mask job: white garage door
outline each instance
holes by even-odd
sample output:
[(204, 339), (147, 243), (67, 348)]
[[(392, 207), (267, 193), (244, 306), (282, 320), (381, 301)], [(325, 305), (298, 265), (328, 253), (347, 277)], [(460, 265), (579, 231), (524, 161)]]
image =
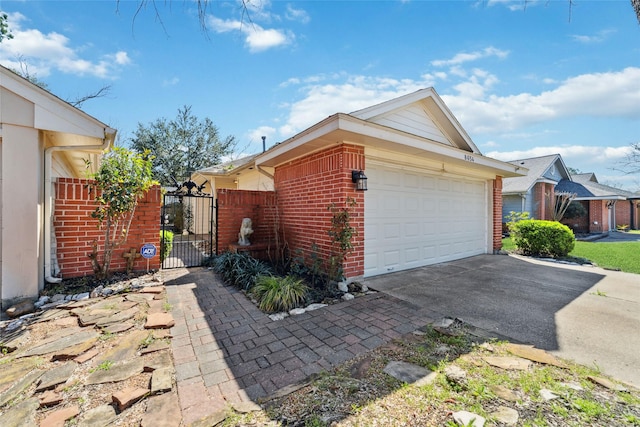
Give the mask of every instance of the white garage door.
[(393, 167), (368, 164), (366, 172), (368, 179), (368, 190), (365, 195), (365, 276), (372, 276), (486, 253), (487, 245), (488, 216), (486, 188), (485, 182), (403, 170)]

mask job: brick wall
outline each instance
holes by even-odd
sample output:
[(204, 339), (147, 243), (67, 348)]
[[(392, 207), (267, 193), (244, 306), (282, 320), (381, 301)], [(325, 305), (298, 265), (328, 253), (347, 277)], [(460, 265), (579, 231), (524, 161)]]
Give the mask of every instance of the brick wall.
[(365, 170), (364, 147), (347, 144), (343, 144), (312, 154), (275, 168), (274, 179), (284, 240), (288, 243), (290, 253), (295, 254), (298, 249), (303, 251), (308, 257), (312, 245), (317, 244), (319, 254), (324, 260), (328, 259), (331, 253), (331, 239), (328, 234), (332, 215), (328, 208), (333, 202), (339, 207), (344, 207), (349, 196), (356, 201), (356, 206), (352, 209), (351, 224), (358, 232), (353, 241), (354, 249), (343, 265), (344, 273), (347, 278), (361, 276), (364, 272), (364, 192), (355, 190), (351, 178), (351, 170)]
[[(589, 232), (594, 233), (601, 233), (606, 231), (609, 229), (608, 220), (608, 210), (606, 206), (606, 201), (600, 200), (590, 200), (589, 203)], [(594, 224), (595, 221), (598, 224)]]
[[(94, 274), (88, 254), (92, 252), (92, 245), (95, 240), (99, 241), (98, 251), (104, 248), (104, 232), (98, 228), (98, 221), (90, 217), (96, 206), (93, 199), (88, 193), (87, 180), (74, 178), (58, 178), (55, 184), (55, 196), (54, 225), (57, 243), (57, 251), (62, 277), (68, 278)], [(149, 260), (149, 269), (160, 269), (159, 251), (160, 247), (159, 236), (160, 226), (161, 192), (159, 186), (153, 186), (138, 205), (131, 226), (127, 242), (115, 250), (112, 259), (111, 272), (126, 271), (126, 260), (122, 255), (133, 247), (138, 253), (143, 243), (154, 243), (158, 249), (158, 255)], [(141, 257), (135, 261), (134, 270), (145, 270), (147, 266), (147, 260)]]
[(502, 236), (503, 228), (502, 207), (503, 203), (502, 196), (502, 183), (503, 185), (502, 177), (496, 175), (496, 179), (493, 182), (493, 197), (492, 195), (493, 203), (493, 251), (496, 252), (500, 250), (502, 246)]
[(615, 209), (615, 218), (616, 222), (615, 226), (622, 225), (626, 225), (630, 227), (632, 226), (631, 210), (633, 207), (632, 201), (624, 200), (620, 200), (616, 202)]
[(253, 244), (259, 244), (266, 243), (275, 249), (276, 245), (277, 208), (275, 191), (258, 191), (223, 189), (218, 189), (217, 194), (217, 216), (218, 220), (217, 237), (217, 248), (219, 253), (227, 250), (230, 244), (238, 242), (238, 234), (244, 217), (251, 218), (253, 232), (249, 237), (249, 241)]

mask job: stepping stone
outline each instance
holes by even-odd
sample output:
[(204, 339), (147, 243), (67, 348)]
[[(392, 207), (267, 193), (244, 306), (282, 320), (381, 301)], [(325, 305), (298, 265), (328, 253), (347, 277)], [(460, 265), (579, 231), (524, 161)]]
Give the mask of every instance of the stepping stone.
[(62, 331), (65, 331), (66, 335), (61, 337), (55, 337), (35, 346), (16, 357), (26, 357), (30, 356), (43, 355), (56, 352), (87, 342), (97, 339), (98, 335), (97, 331), (78, 328), (67, 328)]
[(111, 366), (110, 369), (106, 370), (99, 369), (90, 374), (84, 384), (89, 385), (123, 381), (143, 372), (143, 361), (140, 359), (136, 359), (117, 365)]
[(166, 367), (154, 370), (152, 374), (151, 383), (151, 394), (158, 394), (166, 392), (172, 390), (172, 379), (173, 369), (171, 368)]
[(511, 402), (517, 402), (518, 398), (517, 394), (513, 391), (501, 385), (493, 385), (489, 386), (489, 390), (498, 397), (504, 400)]
[(76, 363), (81, 364), (91, 359), (99, 354), (99, 350), (93, 349), (82, 354), (73, 359)]
[(3, 413), (1, 418), (3, 427), (36, 427), (37, 425), (35, 422), (36, 412), (40, 405), (38, 398), (33, 397), (19, 403), (16, 405), (8, 409)]
[(165, 307), (165, 302), (162, 300), (152, 300), (148, 302), (149, 308), (148, 312), (149, 314), (158, 313), (163, 313), (167, 311), (163, 308)]
[(0, 340), (0, 349), (2, 349), (8, 353), (14, 352), (19, 348), (23, 347), (25, 343), (29, 342), (30, 336), (30, 332), (27, 328), (26, 330), (17, 330), (10, 333), (6, 333)]
[(487, 356), (481, 358), (489, 364), (496, 367), (507, 370), (528, 370), (532, 366), (532, 362), (529, 360), (517, 357), (500, 356), (492, 357)]
[(519, 414), (517, 410), (504, 406), (500, 406), (497, 410), (491, 413), (491, 416), (501, 423), (509, 426), (513, 426), (517, 425), (519, 418)]
[(153, 294), (128, 294), (126, 297), (128, 301), (130, 301), (138, 303), (147, 303), (152, 300), (153, 300), (154, 296)]
[(95, 343), (97, 342), (97, 338), (95, 338), (84, 342), (64, 349), (60, 351), (54, 353), (51, 357), (51, 361), (66, 360), (73, 359), (80, 355), (84, 353), (88, 350), (94, 347)]
[(128, 408), (146, 396), (149, 392), (149, 390), (145, 388), (136, 388), (130, 387), (124, 389), (117, 392), (112, 395), (112, 401), (118, 405), (118, 409), (122, 411)]
[(140, 350), (141, 355), (143, 355), (163, 350), (169, 349), (170, 347), (169, 343), (163, 342), (155, 342)]
[(171, 338), (173, 337), (170, 330), (168, 329), (159, 329), (153, 331), (153, 335), (154, 339), (164, 339)]
[(79, 325), (77, 317), (69, 315), (68, 311), (63, 310), (59, 310), (65, 313), (65, 317), (60, 317), (50, 323), (52, 324), (50, 325), (64, 328), (68, 327), (77, 326)]
[(162, 351), (157, 353), (152, 360), (144, 364), (144, 372), (152, 372), (158, 369), (167, 368), (173, 368), (173, 361), (169, 352), (167, 351)]
[(121, 333), (131, 329), (136, 325), (132, 322), (130, 321), (126, 321), (121, 323), (116, 323), (109, 325), (102, 329), (103, 332), (113, 334)]
[(36, 358), (25, 358), (6, 363), (2, 366), (0, 378), (0, 392), (2, 392), (8, 388), (13, 384), (33, 370), (41, 362)]
[(10, 402), (16, 398), (38, 380), (43, 373), (44, 372), (36, 369), (30, 372), (25, 376), (15, 383), (0, 395), (0, 407)]
[(39, 323), (47, 321), (51, 321), (56, 326), (66, 327), (67, 326), (77, 326), (77, 321), (74, 317), (70, 316), (69, 311), (61, 309), (56, 308), (56, 309), (47, 310), (42, 312), (38, 317), (35, 323)]
[(162, 286), (146, 286), (139, 290), (140, 293), (145, 294), (159, 294), (164, 292), (166, 287)]
[(566, 364), (554, 356), (543, 350), (531, 346), (508, 343), (505, 347), (507, 351), (517, 356), (536, 362), (550, 365), (562, 368), (567, 368)]
[(437, 375), (436, 373), (417, 365), (400, 361), (390, 361), (382, 371), (403, 382), (420, 386), (428, 384), (434, 381)]
[(115, 408), (111, 405), (102, 405), (85, 412), (81, 418), (78, 423), (78, 427), (106, 427), (110, 425), (116, 418), (116, 412)]
[(452, 414), (455, 422), (459, 425), (467, 427), (482, 427), (486, 424), (486, 419), (479, 415), (466, 411), (459, 411)]
[(44, 392), (40, 397), (39, 403), (40, 407), (46, 407), (53, 406), (57, 405), (63, 401), (63, 396), (60, 394), (52, 390), (47, 390), (49, 391)]
[[(151, 397), (147, 401), (147, 406), (146, 411), (141, 421), (141, 427), (180, 427), (182, 420), (182, 416), (177, 393), (173, 392)], [(217, 425), (220, 421), (208, 424), (210, 426)]]
[(98, 327), (104, 327), (109, 325), (126, 321), (131, 319), (141, 311), (138, 307), (133, 307), (126, 310), (119, 312), (107, 317), (105, 317), (97, 321), (95, 324)]
[(78, 415), (80, 411), (78, 405), (73, 406), (64, 408), (53, 412), (46, 416), (40, 423), (40, 427), (64, 427), (65, 422), (70, 419)]
[(619, 384), (613, 382), (603, 377), (591, 376), (586, 377), (591, 381), (613, 391), (628, 392), (627, 388)]
[(232, 408), (237, 412), (243, 414), (254, 412), (257, 412), (262, 410), (261, 406), (251, 401), (243, 401), (241, 402), (235, 402), (231, 404)]
[(81, 326), (90, 326), (96, 324), (100, 320), (104, 318), (108, 317), (114, 314), (114, 310), (104, 309), (96, 309), (98, 310), (84, 311), (80, 311), (73, 314), (77, 315), (78, 321)]
[(146, 338), (148, 335), (148, 331), (137, 330), (125, 335), (121, 338), (116, 346), (101, 355), (96, 362), (98, 364), (108, 360), (116, 363), (122, 361), (131, 359), (136, 355), (141, 344)]
[(167, 329), (172, 327), (175, 325), (175, 321), (173, 317), (170, 313), (155, 313), (147, 315), (147, 320), (144, 326), (145, 329)]
[(75, 363), (69, 362), (45, 372), (40, 378), (37, 386), (35, 391), (38, 392), (52, 388), (59, 384), (66, 382), (73, 373), (76, 367)]

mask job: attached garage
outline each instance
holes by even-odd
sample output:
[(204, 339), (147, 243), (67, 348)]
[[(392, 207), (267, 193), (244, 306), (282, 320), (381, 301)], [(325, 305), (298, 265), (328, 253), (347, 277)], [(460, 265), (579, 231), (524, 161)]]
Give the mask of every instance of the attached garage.
[(364, 248), (364, 276), (371, 276), (438, 263), (485, 253), (489, 242), (489, 214), (490, 210), (487, 186), (485, 181), (442, 176), (417, 169), (408, 170), (400, 166), (384, 165), (369, 160), (367, 164), (367, 175), (371, 183), (365, 195)]
[[(330, 260), (336, 248), (328, 233), (332, 222), (332, 209), (350, 209), (350, 225), (356, 229), (352, 240), (353, 248), (343, 263), (344, 277), (351, 280), (365, 276), (372, 276), (493, 252), (500, 248), (502, 227), (502, 178), (525, 175), (526, 169), (483, 156), (442, 100), (431, 87), (349, 114), (337, 113), (256, 157), (256, 168), (272, 166), (279, 213), (278, 222), (288, 251), (312, 259)], [(361, 192), (352, 180), (352, 172), (366, 174), (368, 189)]]

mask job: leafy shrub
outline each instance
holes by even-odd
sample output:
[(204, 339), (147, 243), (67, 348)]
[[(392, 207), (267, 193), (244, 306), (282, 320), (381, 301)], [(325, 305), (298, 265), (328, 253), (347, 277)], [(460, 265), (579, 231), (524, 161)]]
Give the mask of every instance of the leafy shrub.
[(258, 302), (259, 308), (264, 311), (270, 313), (282, 311), (287, 311), (299, 305), (304, 301), (308, 288), (302, 280), (290, 275), (284, 277), (280, 277), (269, 275), (262, 275), (257, 278), (256, 283), (250, 291)]
[(246, 254), (242, 253), (225, 252), (213, 259), (213, 267), (214, 271), (220, 274), (226, 283), (239, 289), (248, 290), (254, 285), (257, 277), (263, 275), (268, 275), (272, 273), (271, 267), (265, 263)]
[(174, 233), (168, 230), (161, 230), (160, 233), (161, 245), (160, 252), (161, 264), (165, 260), (172, 250), (174, 235)]
[(535, 220), (521, 220), (510, 225), (511, 235), (516, 246), (523, 254), (537, 256), (550, 256), (556, 258), (565, 256), (574, 249), (575, 243), (575, 238), (573, 232), (567, 226), (555, 221)]
[(563, 219), (571, 219), (580, 218), (588, 215), (586, 208), (578, 201), (572, 201), (567, 208), (564, 214)]

